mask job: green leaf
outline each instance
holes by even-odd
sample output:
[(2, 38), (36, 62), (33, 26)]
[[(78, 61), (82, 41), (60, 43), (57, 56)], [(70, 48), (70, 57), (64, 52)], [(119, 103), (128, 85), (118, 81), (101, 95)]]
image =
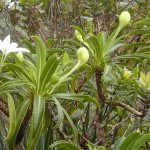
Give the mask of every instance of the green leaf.
[(150, 133), (147, 133), (143, 135), (139, 138), (138, 138), (133, 147), (132, 150), (137, 150), (146, 142), (150, 140)]
[(150, 21), (148, 20), (149, 21), (145, 20), (140, 21), (136, 22), (135, 26), (136, 25), (139, 25), (142, 26), (140, 25), (144, 26), (142, 25), (146, 26), (150, 26)]
[(61, 41), (66, 42), (70, 44), (77, 45), (78, 47), (82, 47), (83, 45), (84, 44), (80, 43), (79, 42), (72, 39), (65, 39)]
[(122, 136), (124, 137), (121, 137), (115, 142), (113, 150), (119, 150), (119, 149), (126, 138), (127, 137)]
[(150, 59), (150, 56), (146, 54), (140, 53), (133, 53), (135, 54), (130, 54), (119, 56), (113, 58), (111, 58), (115, 60), (118, 59), (129, 59), (138, 60), (139, 62), (140, 58), (142, 62), (144, 58), (145, 59)]
[(36, 82), (36, 78), (37, 70), (35, 65), (29, 61), (24, 59), (22, 62), (29, 67), (32, 71), (32, 72), (34, 79), (32, 79), (33, 84), (35, 80)]
[(37, 143), (41, 135), (42, 130), (43, 126), (42, 125), (42, 120), (40, 123), (38, 128), (36, 132), (34, 134), (34, 129), (33, 120), (32, 120), (29, 133), (27, 144), (27, 150), (32, 150), (36, 147), (35, 146)]
[(48, 129), (46, 128), (50, 128), (49, 127), (52, 122), (51, 121), (51, 112), (49, 108), (47, 107), (45, 107), (45, 111), (43, 119), (44, 120), (42, 132), (46, 131)]
[(102, 56), (103, 52), (104, 46), (106, 43), (106, 33), (104, 32), (99, 32), (97, 36), (98, 42), (99, 40), (100, 50), (100, 56)]
[(16, 64), (7, 64), (7, 67), (15, 73), (16, 75), (24, 80), (26, 80), (32, 82), (32, 78), (28, 75), (30, 74), (24, 69), (26, 68), (23, 68)]
[[(145, 39), (145, 38), (149, 38), (150, 34), (150, 33), (145, 33), (147, 34), (143, 34), (141, 37), (141, 41)], [(147, 32), (147, 31), (146, 30), (146, 32)]]
[(111, 49), (114, 44), (116, 38), (118, 34), (118, 30), (116, 30), (118, 29), (114, 30), (108, 38), (104, 47), (103, 54), (104, 52), (104, 56), (107, 56), (105, 55), (109, 54), (110, 49)]
[(78, 131), (72, 120), (67, 112), (64, 108), (62, 108), (65, 115), (70, 124), (73, 131), (73, 143), (76, 144), (77, 144), (77, 137), (78, 133), (77, 135)]
[[(138, 132), (133, 133), (129, 134), (123, 142), (120, 148), (118, 149), (121, 150), (132, 150), (130, 149), (132, 146), (140, 136), (140, 133)], [(137, 149), (136, 148), (136, 150), (137, 150)]]
[(100, 146), (96, 149), (99, 150), (107, 150), (104, 146)]
[(145, 54), (149, 53), (150, 50), (149, 47), (146, 47), (138, 49), (137, 53), (142, 53), (140, 54), (144, 53)]
[(40, 85), (41, 85), (39, 90), (40, 92), (44, 90), (46, 86), (50, 81), (58, 66), (59, 62), (58, 58), (57, 57), (55, 53), (53, 56), (52, 54), (51, 58), (50, 56), (42, 72), (40, 79)]
[(140, 21), (134, 23), (136, 24), (133, 25), (138, 25), (139, 22), (150, 22), (150, 18), (147, 18)]
[(44, 117), (45, 107), (45, 101), (44, 97), (40, 96), (42, 95), (38, 95), (34, 97), (33, 110), (33, 137), (34, 137), (42, 121), (43, 115)]
[(144, 34), (148, 32), (146, 30), (136, 29), (137, 30), (133, 30), (128, 33), (129, 35), (136, 34)]
[(35, 48), (30, 41), (29, 41), (25, 39), (21, 42), (24, 43), (29, 51), (34, 54), (36, 53), (36, 49)]
[(109, 54), (113, 53), (116, 49), (120, 48), (120, 47), (125, 45), (125, 43), (121, 41), (120, 41), (116, 43), (111, 47)]
[(65, 64), (69, 62), (70, 62), (69, 56), (68, 53), (65, 52), (63, 56), (63, 64)]
[(53, 95), (57, 98), (72, 99), (83, 99), (83, 102), (89, 101), (95, 104), (98, 108), (99, 110), (100, 108), (100, 106), (98, 101), (94, 98), (88, 95), (77, 94), (73, 93), (74, 94), (70, 93), (57, 93), (59, 94), (55, 94)]
[(57, 107), (58, 113), (58, 120), (55, 126), (54, 125), (54, 129), (55, 129), (61, 126), (63, 122), (64, 117), (63, 110), (60, 103), (59, 102), (54, 96), (52, 96), (53, 100), (54, 100)]
[(150, 46), (150, 43), (142, 42), (135, 42), (137, 43), (132, 43), (126, 46), (126, 48), (132, 48), (136, 46), (139, 47), (144, 46), (148, 47), (146, 46)]
[(56, 41), (52, 38), (49, 38), (46, 42), (46, 46), (49, 47), (51, 47), (55, 42)]
[(5, 83), (3, 83), (0, 87), (0, 92), (4, 92), (11, 89), (16, 87), (19, 86), (26, 84), (27, 85), (33, 86), (34, 85), (27, 81), (15, 80), (11, 80), (13, 81), (9, 81)]
[(77, 26), (73, 26), (73, 28), (77, 30), (81, 35), (83, 38), (84, 39), (86, 35), (82, 30), (81, 28)]
[(27, 100), (23, 102), (17, 107), (16, 112), (16, 128), (14, 129), (14, 133), (12, 137), (8, 140), (8, 144), (10, 149), (13, 147), (14, 147), (16, 137), (20, 128), (24, 118), (27, 112), (28, 108), (30, 104), (30, 102), (31, 101)]
[(97, 58), (101, 58), (101, 54), (102, 54), (100, 50), (100, 45), (98, 40), (96, 36), (94, 35), (88, 34), (86, 38), (86, 40), (88, 44), (93, 51)]
[(71, 119), (74, 119), (72, 120), (77, 119), (85, 112), (83, 110), (79, 109), (76, 110), (70, 115)]
[(40, 77), (42, 73), (44, 66), (45, 68), (46, 60), (46, 51), (47, 51), (46, 47), (44, 43), (39, 37), (35, 36), (33, 37), (37, 44), (37, 63), (36, 61), (37, 69), (37, 94), (39, 94), (38, 91), (40, 87)]
[(91, 143), (88, 143), (87, 145), (89, 149), (90, 150), (95, 150), (95, 145)]
[(16, 128), (16, 113), (14, 101), (12, 97), (8, 92), (7, 94), (8, 102), (9, 116), (9, 130), (7, 134), (7, 136), (5, 140), (6, 140), (10, 139), (13, 135)]
[[(84, 104), (81, 100), (81, 99), (70, 98), (69, 100), (69, 98), (65, 99), (63, 97), (63, 101), (68, 101), (72, 102), (73, 101), (79, 104), (80, 109), (84, 109)], [(66, 89), (66, 86), (62, 84), (59, 88), (61, 88), (63, 89), (58, 89), (58, 91), (62, 90), (60, 91), (64, 90), (64, 86)], [(57, 97), (57, 94), (53, 94), (54, 97), (58, 98), (62, 98), (59, 96)], [(50, 98), (49, 100), (51, 100)]]
[(59, 149), (64, 150), (82, 150), (80, 148), (76, 146), (72, 143), (71, 143), (64, 141), (58, 141), (49, 146), (50, 149), (52, 149), (56, 147)]

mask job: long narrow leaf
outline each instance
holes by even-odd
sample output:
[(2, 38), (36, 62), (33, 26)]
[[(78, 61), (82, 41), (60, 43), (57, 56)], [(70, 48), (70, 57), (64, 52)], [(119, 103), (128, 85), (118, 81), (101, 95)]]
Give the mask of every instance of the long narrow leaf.
[(124, 137), (121, 137), (115, 142), (113, 150), (119, 150), (119, 149), (126, 138), (127, 137), (122, 136)]
[(134, 144), (139, 137), (140, 137), (140, 133), (137, 132), (129, 134), (123, 142), (120, 148), (118, 149), (121, 150), (132, 150), (130, 149), (132, 144)]
[(150, 133), (148, 133), (143, 135), (135, 142), (135, 143), (132, 149), (133, 150), (137, 150), (146, 142), (150, 140)]
[(40, 78), (41, 74), (46, 62), (46, 49), (47, 51), (45, 44), (44, 43), (39, 37), (35, 36), (33, 37), (37, 43), (37, 63), (36, 61), (37, 69), (37, 93), (38, 95), (38, 91), (40, 87)]
[(135, 53), (133, 54), (128, 54), (120, 56), (117, 56), (111, 59), (117, 60), (115, 59), (131, 59), (140, 61), (140, 58), (142, 62), (144, 58), (145, 59), (150, 59), (150, 56), (146, 54), (142, 53)]
[(44, 117), (45, 105), (45, 101), (44, 97), (40, 96), (42, 95), (37, 95), (37, 97), (36, 95), (34, 99), (33, 110), (33, 124), (34, 128), (33, 133), (33, 135), (34, 137), (42, 121), (43, 115)]
[(27, 150), (32, 150), (36, 147), (35, 146), (37, 143), (41, 135), (42, 129), (42, 122), (40, 122), (38, 130), (37, 129), (36, 133), (34, 133), (34, 129), (33, 120), (32, 120), (30, 128), (30, 130), (27, 143)]
[(77, 30), (81, 35), (84, 39), (86, 35), (84, 32), (83, 32), (81, 28), (77, 26), (73, 26), (73, 28)]
[(4, 92), (11, 89), (17, 87), (18, 86), (25, 85), (23, 84), (29, 85), (34, 87), (35, 86), (31, 83), (27, 81), (15, 80), (11, 80), (13, 81), (9, 81), (5, 83), (3, 83), (0, 87), (0, 92)]
[(32, 43), (27, 40), (25, 39), (21, 42), (25, 44), (28, 49), (29, 49), (31, 53), (36, 53), (35, 48), (32, 44), (30, 44)]
[(17, 135), (22, 123), (25, 116), (28, 108), (30, 104), (30, 100), (29, 102), (28, 100), (23, 102), (17, 107), (16, 112), (16, 128), (12, 130), (14, 130), (14, 133), (12, 137), (8, 140), (8, 144), (10, 149), (13, 147), (14, 147), (15, 142), (16, 138)]
[(99, 34), (98, 32), (97, 38), (99, 42), (100, 48), (100, 56), (102, 56), (103, 52), (104, 46), (106, 43), (106, 33), (104, 32), (100, 32)]
[(7, 67), (15, 73), (16, 75), (24, 80), (26, 80), (32, 82), (32, 78), (30, 77), (28, 72), (23, 68), (22, 68), (16, 64), (7, 64)]
[(60, 103), (59, 102), (54, 96), (52, 96), (53, 100), (54, 100), (57, 107), (58, 113), (58, 120), (55, 126), (54, 125), (54, 129), (55, 129), (61, 126), (62, 123), (64, 118), (63, 110)]
[(55, 54), (51, 56), (48, 60), (43, 70), (42, 74), (40, 78), (40, 83), (41, 87), (40, 85), (40, 91), (44, 90), (44, 89), (48, 83), (49, 83), (51, 78), (55, 72), (58, 66), (59, 62), (59, 60), (58, 60), (56, 55)]
[(52, 149), (56, 147), (63, 150), (82, 150), (80, 148), (71, 143), (64, 141), (58, 141), (49, 146), (50, 149)]
[(8, 101), (9, 115), (9, 130), (7, 136), (5, 140), (6, 140), (10, 139), (13, 135), (16, 128), (16, 113), (14, 101), (12, 97), (8, 92), (7, 94)]
[(89, 101), (95, 104), (98, 108), (99, 109), (100, 108), (99, 103), (96, 99), (88, 95), (77, 94), (73, 93), (74, 94), (70, 93), (57, 93), (59, 94), (55, 94), (53, 95), (57, 98), (72, 99), (83, 99), (83, 102)]
[(76, 144), (77, 144), (77, 131), (78, 133), (77, 129), (69, 115), (64, 108), (62, 108), (64, 113), (72, 128), (73, 132), (73, 137), (74, 135), (73, 139), (73, 143)]

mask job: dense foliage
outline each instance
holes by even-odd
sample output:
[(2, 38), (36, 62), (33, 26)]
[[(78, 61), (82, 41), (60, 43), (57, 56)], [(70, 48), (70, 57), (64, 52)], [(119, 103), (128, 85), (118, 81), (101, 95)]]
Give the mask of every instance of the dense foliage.
[(17, 150), (46, 150), (50, 149), (75, 150), (139, 150), (150, 150), (150, 126), (149, 122), (150, 118), (150, 72), (149, 68), (150, 62), (150, 10), (150, 2), (147, 0), (122, 0), (118, 1), (110, 0), (32, 0), (8, 1), (0, 0), (0, 6), (2, 15), (0, 29), (3, 29), (0, 45), (1, 54), (0, 61), (0, 149)]

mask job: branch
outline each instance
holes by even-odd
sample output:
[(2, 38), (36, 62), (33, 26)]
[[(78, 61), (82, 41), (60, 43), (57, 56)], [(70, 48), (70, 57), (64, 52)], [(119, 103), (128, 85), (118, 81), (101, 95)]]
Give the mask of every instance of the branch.
[(105, 99), (102, 87), (102, 81), (101, 83), (102, 73), (104, 73), (100, 70), (95, 70), (96, 81), (97, 91), (101, 104), (102, 107), (104, 104)]
[[(108, 137), (112, 136), (118, 128), (119, 128), (130, 118), (128, 117), (126, 118), (114, 126), (109, 133), (108, 132), (105, 138)], [(101, 144), (101, 138), (94, 144), (99, 145), (100, 142)]]
[(56, 129), (60, 136), (65, 140), (69, 142), (71, 142), (71, 141), (63, 131), (59, 128)]
[(142, 113), (136, 110), (128, 105), (121, 102), (112, 102), (112, 106), (113, 105), (119, 106), (128, 111), (140, 117), (142, 117)]
[(107, 137), (112, 136), (113, 133), (125, 123), (129, 118), (128, 116), (127, 118), (126, 118), (114, 126), (111, 131), (107, 134)]

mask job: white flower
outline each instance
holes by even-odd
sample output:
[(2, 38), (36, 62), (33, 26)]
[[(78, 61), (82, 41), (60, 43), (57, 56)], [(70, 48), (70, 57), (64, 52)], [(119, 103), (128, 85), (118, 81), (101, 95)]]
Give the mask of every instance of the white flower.
[(2, 42), (0, 39), (0, 49), (5, 57), (8, 53), (15, 52), (31, 52), (25, 48), (17, 48), (18, 46), (18, 44), (13, 42), (11, 44), (10, 41), (10, 35), (8, 35)]

